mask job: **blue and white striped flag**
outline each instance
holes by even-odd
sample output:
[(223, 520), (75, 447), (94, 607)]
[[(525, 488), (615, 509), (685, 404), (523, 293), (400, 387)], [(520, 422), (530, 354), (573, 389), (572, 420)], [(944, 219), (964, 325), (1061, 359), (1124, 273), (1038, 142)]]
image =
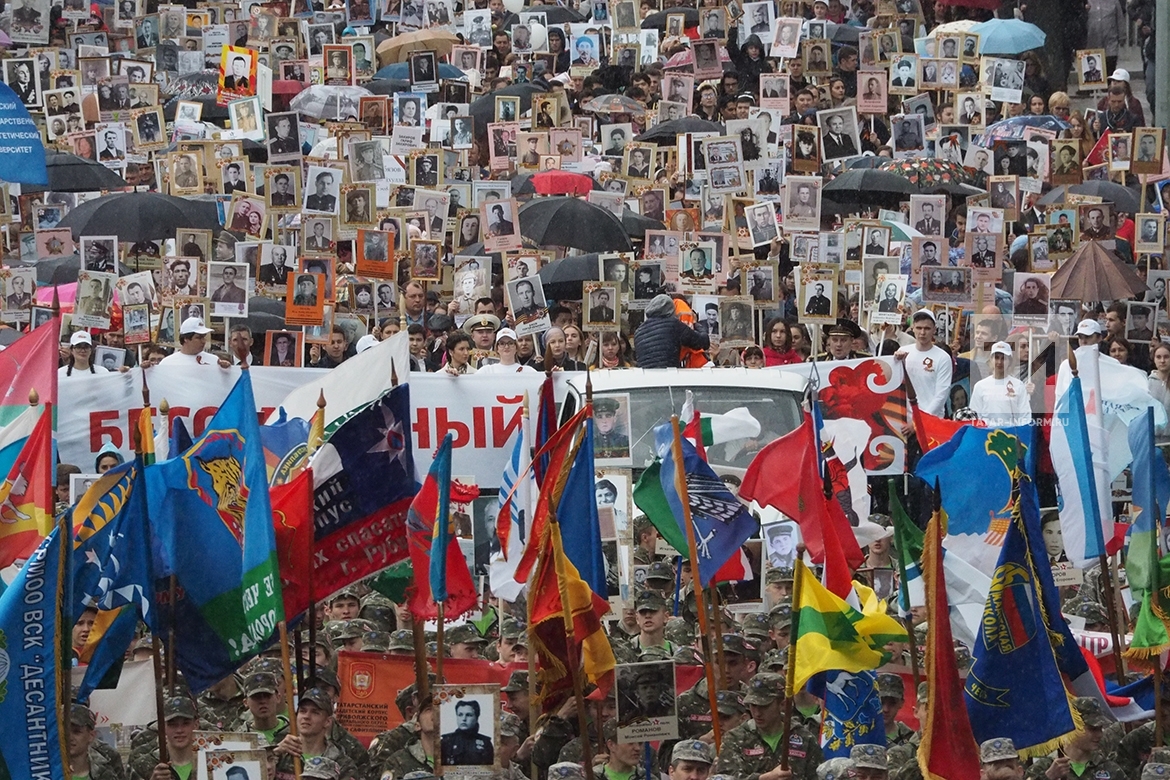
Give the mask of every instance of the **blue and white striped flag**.
[[(497, 528), (507, 522), (509, 530), (506, 534), (496, 534), (492, 541), (489, 576), (492, 593), (509, 602), (515, 601), (524, 590), (526, 585), (515, 581), (514, 575), (523, 552), (535, 497), (537, 492), (534, 472), (531, 466), (531, 443), (528, 418), (524, 418), (520, 428), (511, 437), (511, 455), (502, 474), (499, 496)], [(506, 540), (506, 549), (501, 549), (501, 539)]]

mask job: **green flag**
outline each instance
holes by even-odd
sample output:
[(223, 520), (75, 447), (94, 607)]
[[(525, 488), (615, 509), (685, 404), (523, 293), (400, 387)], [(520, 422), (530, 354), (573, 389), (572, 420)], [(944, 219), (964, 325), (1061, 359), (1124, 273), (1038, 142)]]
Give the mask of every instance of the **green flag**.
[(894, 526), (896, 551), (898, 558), (899, 580), (899, 607), (902, 613), (908, 613), (910, 609), (909, 583), (911, 579), (917, 579), (921, 577), (920, 563), (924, 548), (924, 532), (915, 525), (907, 515), (898, 498), (892, 478), (888, 483), (890, 513)]
[(662, 489), (660, 475), (661, 462), (656, 461), (645, 469), (634, 488), (633, 495), (634, 504), (644, 513), (666, 542), (670, 544), (681, 555), (684, 560), (688, 559), (688, 545), (685, 532), (677, 521)]

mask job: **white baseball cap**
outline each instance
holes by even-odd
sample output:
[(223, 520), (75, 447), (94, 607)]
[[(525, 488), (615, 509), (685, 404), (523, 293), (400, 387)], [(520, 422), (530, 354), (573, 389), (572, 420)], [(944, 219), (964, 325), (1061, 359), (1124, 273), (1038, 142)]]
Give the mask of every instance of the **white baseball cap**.
[(992, 355), (997, 354), (1002, 354), (1008, 357), (1012, 356), (1012, 350), (1010, 345), (1007, 342), (999, 341), (994, 343), (990, 351)]
[(1096, 335), (1101, 335), (1103, 331), (1102, 327), (1096, 319), (1083, 319), (1078, 325), (1076, 331), (1076, 335), (1083, 335), (1087, 336)]
[(378, 339), (372, 334), (366, 334), (359, 339), (355, 347), (356, 353), (360, 353), (375, 346), (379, 343)]
[(188, 317), (182, 323), (180, 329), (180, 335), (196, 334), (203, 335), (207, 335), (213, 331), (207, 327), (202, 319), (198, 317)]
[(1107, 79), (1111, 81), (1122, 81), (1128, 83), (1130, 80), (1130, 75), (1127, 69), (1120, 68), (1116, 68), (1112, 74)]
[(70, 339), (70, 346), (76, 346), (80, 344), (92, 345), (92, 340), (91, 335), (85, 330), (73, 333)]
[(495, 342), (498, 344), (502, 339), (507, 338), (511, 339), (513, 342), (517, 342), (518, 338), (516, 332), (510, 328), (504, 327), (497, 332)]
[(923, 308), (915, 312), (912, 317), (912, 322), (924, 318), (928, 318), (933, 322), (937, 321), (935, 315), (930, 309)]

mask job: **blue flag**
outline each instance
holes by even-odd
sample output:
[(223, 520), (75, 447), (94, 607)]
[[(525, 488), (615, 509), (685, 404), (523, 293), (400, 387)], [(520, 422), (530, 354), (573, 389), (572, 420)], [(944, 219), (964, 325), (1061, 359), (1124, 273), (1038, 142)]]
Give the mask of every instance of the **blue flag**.
[[(681, 442), (684, 471), (696, 546), (700, 584), (705, 587), (729, 558), (738, 554), (742, 544), (758, 532), (759, 524), (746, 507), (698, 454), (691, 442), (684, 438)], [(656, 450), (662, 462), (659, 475), (662, 491), (680, 528), (685, 532), (683, 508), (679, 488), (676, 484), (676, 468), (672, 445), (671, 423), (655, 427)]]
[(136, 459), (106, 472), (71, 510), (73, 537), (73, 604), (75, 621), (86, 606), (105, 611), (127, 606), (106, 631), (90, 659), (78, 698), (84, 700), (114, 665), (120, 661), (133, 636), (138, 620), (153, 624), (156, 615), (153, 601), (155, 576), (153, 571), (148, 524), (146, 489), (141, 458)]
[(49, 185), (46, 163), (46, 153), (41, 134), (22, 101), (8, 84), (0, 84), (0, 119), (5, 131), (3, 140), (0, 144), (0, 180), (33, 185)]
[(270, 484), (279, 485), (288, 482), (307, 465), (310, 421), (299, 418), (288, 418), (282, 406), (279, 411), (279, 418), (277, 422), (261, 426), (261, 437), (264, 448)]
[(604, 557), (602, 551), (598, 513), (596, 499), (593, 436), (593, 418), (587, 418), (584, 436), (566, 480), (557, 511), (564, 548), (567, 556), (594, 593), (608, 600)]
[(0, 736), (0, 777), (17, 779), (66, 780), (63, 758), (65, 737), (60, 728), (58, 708), (67, 679), (62, 679), (61, 670), (68, 667), (64, 646), (70, 635), (71, 625), (63, 626), (61, 616), (72, 607), (61, 599), (68, 599), (69, 546), (64, 540), (59, 525), (43, 540), (0, 599)]
[(221, 680), (264, 648), (284, 616), (265, 460), (249, 372), (244, 371), (202, 435), (181, 455), (146, 469), (151, 524), (169, 568), (177, 578), (180, 597), (172, 609), (159, 610), (157, 623), (168, 623), (174, 613), (176, 663), (194, 692), (199, 692)]
[[(972, 650), (974, 661), (965, 684), (964, 697), (977, 743), (997, 737), (1011, 737), (1022, 757), (1041, 755), (1055, 749), (1060, 739), (1075, 729), (1070, 698), (1060, 673), (1067, 670), (1073, 678), (1084, 677), (1074, 665), (1073, 655), (1081, 655), (1060, 615), (1059, 604), (1043, 542), (1035, 489), (1026, 475), (1016, 468), (1012, 503), (1016, 507), (1007, 528), (999, 562), (994, 572), (978, 638)], [(1080, 668), (1088, 669), (1081, 657)]]
[[(885, 746), (887, 741), (875, 671), (864, 671), (857, 673), (834, 671), (825, 673), (809, 683), (809, 690), (825, 701), (825, 716), (822, 728), (822, 746), (825, 759), (840, 757), (848, 758), (853, 745), (869, 744)], [(813, 689), (823, 687), (823, 693)]]

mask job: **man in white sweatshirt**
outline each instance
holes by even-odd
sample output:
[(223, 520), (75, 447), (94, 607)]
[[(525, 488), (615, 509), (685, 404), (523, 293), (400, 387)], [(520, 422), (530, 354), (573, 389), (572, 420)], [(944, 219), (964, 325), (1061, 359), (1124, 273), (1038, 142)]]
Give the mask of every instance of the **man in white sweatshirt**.
[(935, 344), (936, 321), (933, 313), (928, 309), (922, 309), (914, 313), (912, 320), (912, 329), (915, 339), (915, 344), (902, 347), (895, 353), (895, 358), (902, 361), (916, 393), (918, 408), (929, 414), (941, 417), (945, 415), (945, 407), (952, 382), (952, 361), (949, 354)]
[(1031, 412), (1029, 404), (1030, 392), (1024, 382), (1017, 378), (1007, 375), (1007, 365), (1012, 355), (1011, 347), (1007, 342), (999, 341), (994, 344), (991, 349), (992, 375), (977, 382), (972, 390), (969, 405), (989, 427), (1007, 427), (1028, 425), (1031, 421)]

